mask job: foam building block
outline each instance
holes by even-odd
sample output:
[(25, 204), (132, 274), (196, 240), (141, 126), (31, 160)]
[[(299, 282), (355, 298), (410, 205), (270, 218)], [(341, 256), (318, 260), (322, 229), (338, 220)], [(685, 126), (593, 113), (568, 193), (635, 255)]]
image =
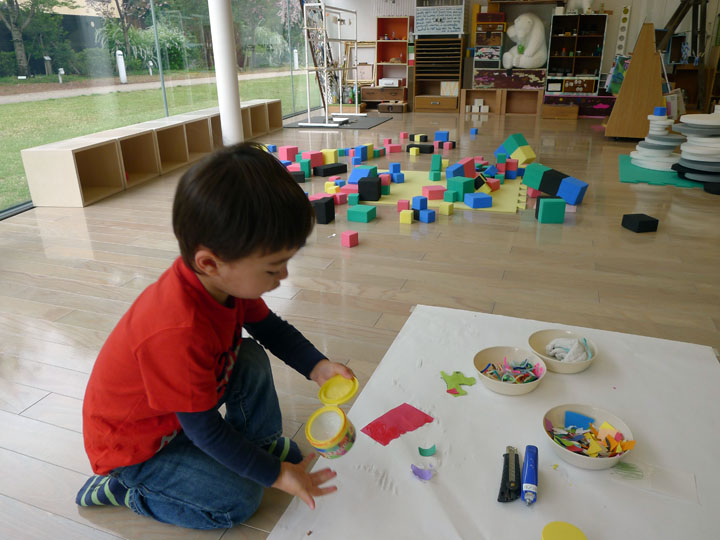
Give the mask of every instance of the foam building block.
[(565, 202), (571, 205), (580, 205), (588, 188), (588, 183), (585, 182), (573, 177), (567, 177), (562, 179), (556, 195), (567, 201)]
[(391, 174), (396, 173), (400, 173), (401, 171), (401, 164), (398, 162), (390, 162), (389, 165), (389, 171)]
[[(456, 177), (466, 177), (464, 165), (460, 163), (455, 163), (455, 164), (448, 166), (445, 171), (446, 177), (448, 179)], [(471, 176), (474, 178), (474, 170)]]
[(440, 155), (433, 155), (431, 158), (431, 171), (441, 171), (442, 169), (442, 156)]
[(309, 159), (311, 163), (311, 167), (323, 166), (324, 162), (323, 151), (306, 151), (301, 154), (303, 159)]
[[(486, 183), (480, 187), (477, 191), (481, 193), (489, 194), (493, 191), (491, 186), (487, 183)], [(496, 180), (498, 183), (499, 185), (499, 180)]]
[(359, 146), (355, 147), (355, 157), (360, 157), (361, 161), (367, 161), (368, 157), (368, 146), (364, 145), (363, 146)]
[(446, 190), (443, 195), (443, 200), (446, 202), (452, 203), (460, 201), (460, 197), (458, 192), (454, 190)]
[(367, 147), (366, 148), (366, 157), (373, 155), (374, 151), (374, 147), (373, 143), (369, 143), (363, 146)]
[(532, 163), (526, 168), (522, 183), (530, 188), (540, 191), (540, 183), (545, 172), (551, 169), (538, 163)]
[[(345, 185), (346, 185), (346, 181), (341, 179), (336, 179), (338, 180), (334, 180), (334, 182), (337, 186), (341, 188)], [(331, 178), (333, 178), (332, 176)]]
[(347, 220), (353, 222), (369, 223), (371, 221), (376, 218), (376, 207), (368, 205), (356, 205), (348, 207), (347, 216)]
[(313, 167), (313, 173), (315, 176), (326, 177), (341, 174), (347, 172), (347, 165), (343, 163), (334, 162)]
[(391, 175), (391, 179), (392, 183), (404, 183), (405, 179), (404, 173), (400, 172), (398, 173), (394, 173)]
[(352, 171), (348, 180), (348, 184), (357, 184), (361, 178), (377, 177), (377, 167), (373, 166), (372, 167), (364, 166), (356, 166)]
[(551, 168), (550, 170), (544, 172), (540, 184), (539, 190), (546, 194), (554, 196), (557, 195), (561, 182), (567, 175)]
[(500, 173), (505, 173), (506, 171), (506, 166), (505, 162), (498, 162), (496, 165), (497, 171)]
[(419, 143), (423, 143), (427, 142), (427, 135), (425, 134), (413, 134), (411, 137), (411, 141)]
[(335, 206), (333, 197), (327, 196), (311, 201), (316, 217), (316, 222), (319, 224), (327, 224), (335, 220)]
[(443, 150), (450, 150), (454, 147), (453, 146), (451, 142), (443, 142), (443, 146), (442, 144)]
[(475, 176), (475, 162), (473, 157), (466, 157), (462, 159), (457, 162), (462, 165), (464, 169), (464, 173), (463, 176), (471, 178)]
[(406, 152), (411, 152), (412, 148), (417, 148), (419, 153), (428, 154), (433, 154), (435, 149), (433, 144), (411, 143), (406, 146)]
[(384, 149), (374, 149), (373, 154), (373, 158), (376, 159), (380, 157), (384, 154)]
[(287, 166), (287, 170), (292, 173), (293, 172), (302, 172), (302, 170), (299, 163), (293, 163)]
[(497, 174), (498, 170), (496, 166), (494, 165), (490, 165), (490, 166), (486, 168), (483, 172), (483, 174), (487, 177), (494, 177), (496, 173)]
[(479, 189), (487, 182), (487, 178), (483, 175), (482, 174), (478, 174), (474, 179), (474, 190), (478, 190)]
[(339, 153), (337, 149), (322, 149), (323, 160), (323, 164), (337, 163), (339, 158)]
[(279, 157), (281, 160), (294, 161), (296, 156), (298, 152), (298, 146), (281, 146), (278, 150)]
[(428, 177), (430, 181), (437, 182), (442, 180), (442, 175), (441, 171), (436, 171), (430, 170), (432, 171), (429, 171)]
[(543, 197), (537, 200), (536, 215), (538, 222), (548, 224), (556, 224), (564, 222), (566, 202), (560, 198)]
[[(301, 183), (305, 183), (306, 180), (305, 175), (301, 170), (297, 170), (298, 171), (289, 171), (290, 173), (293, 177), (296, 182)], [(299, 169), (299, 165), (298, 164), (298, 169)]]
[(541, 196), (543, 194), (540, 191), (530, 187), (527, 188), (527, 193), (528, 197), (532, 198), (536, 198)]
[(410, 201), (406, 199), (399, 199), (397, 203), (397, 211), (400, 212), (404, 210), (409, 210), (410, 208)]
[(400, 132), (400, 139), (408, 139), (408, 132)]
[(492, 191), (496, 191), (501, 188), (500, 187), (500, 180), (496, 179), (487, 179), (486, 184), (490, 189)]
[(358, 205), (359, 203), (359, 194), (357, 193), (352, 193), (348, 194), (348, 204), (351, 205)]
[(449, 131), (436, 131), (434, 134), (434, 141), (443, 142), (447, 142), (449, 139)]
[(442, 215), (452, 215), (454, 212), (454, 206), (453, 202), (441, 202), (439, 208), (439, 213)]
[(324, 187), (325, 194), (326, 193), (333, 194), (339, 191), (340, 188), (333, 182), (325, 182)]
[(400, 144), (387, 144), (385, 148), (387, 153), (395, 153), (402, 152), (402, 145)]
[(471, 208), (475, 209), (482, 208), (487, 208), (492, 206), (492, 198), (490, 195), (483, 193), (469, 193), (464, 195), (464, 203)]
[(340, 157), (344, 157), (346, 154), (346, 149), (340, 148), (338, 150), (338, 156)]
[(431, 223), (435, 222), (436, 214), (435, 210), (431, 209), (427, 209), (419, 211), (419, 221), (426, 223)]
[(268, 152), (274, 153), (277, 152), (277, 146), (273, 144), (268, 144), (266, 147)]
[(435, 151), (437, 151), (441, 149), (442, 142), (440, 141), (434, 141), (433, 144)]
[(412, 210), (403, 210), (399, 213), (399, 217), (400, 223), (405, 224), (412, 224), (413, 222), (414, 214)]
[(501, 154), (505, 154), (505, 156), (513, 159), (517, 159), (520, 166), (524, 166), (533, 162), (537, 158), (534, 152), (523, 135), (518, 133), (509, 136), (501, 146), (496, 149), (494, 153), (496, 158)]
[(478, 135), (478, 128), (470, 128), (470, 135)]
[(384, 138), (383, 143), (384, 146), (386, 146), (390, 144), (392, 144), (392, 138)]
[(309, 159), (300, 159), (299, 164), (301, 169), (304, 173), (307, 179), (308, 178), (312, 176), (312, 171), (311, 160)]
[(624, 214), (622, 220), (622, 226), (636, 233), (651, 232), (657, 231), (659, 220), (645, 214)]
[(419, 155), (420, 153), (420, 149), (417, 147), (411, 147), (413, 148), (409, 148), (409, 151), (410, 155), (415, 156)]
[(280, 161), (286, 168), (294, 162), (287, 160), (280, 160)]
[(341, 233), (341, 245), (345, 247), (353, 247), (359, 245), (359, 232), (351, 230), (348, 230)]
[(451, 190), (456, 192), (460, 195), (460, 199), (464, 199), (464, 195), (470, 193), (474, 193), (474, 179), (463, 177), (462, 176), (458, 177), (448, 178), (447, 183), (447, 190)]
[(346, 184), (340, 188), (340, 192), (349, 194), (358, 193), (358, 185), (356, 184)]
[(498, 164), (505, 164), (507, 160), (507, 154), (503, 152), (500, 152), (495, 154), (496, 160)]
[(449, 165), (449, 159), (442, 158), (442, 168), (447, 168)]
[(390, 195), (391, 193), (391, 186), (389, 185), (381, 185), (381, 195)]
[(344, 204), (347, 204), (348, 200), (348, 194), (340, 192), (339, 193), (335, 193), (333, 196), (334, 200), (336, 206)]
[(422, 210), (427, 209), (427, 205), (428, 199), (423, 196), (416, 196), (412, 198), (411, 208), (414, 210)]
[(375, 176), (376, 177), (368, 177), (359, 179), (358, 186), (358, 192), (361, 201), (379, 201), (382, 195), (381, 182), (379, 177)]
[(358, 166), (362, 164), (362, 160), (360, 156), (355, 156), (351, 158), (351, 164), (354, 166)]
[(385, 186), (389, 186), (391, 184), (391, 180), (392, 178), (390, 173), (383, 173), (378, 175), (381, 181), (381, 185)]
[(445, 186), (434, 186), (422, 186), (422, 195), (429, 200), (443, 200), (443, 195), (446, 190)]

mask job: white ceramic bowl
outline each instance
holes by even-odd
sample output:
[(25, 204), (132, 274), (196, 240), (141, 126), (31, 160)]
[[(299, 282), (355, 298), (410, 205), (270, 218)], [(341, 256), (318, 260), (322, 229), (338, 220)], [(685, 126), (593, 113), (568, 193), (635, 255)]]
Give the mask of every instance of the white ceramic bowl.
[(625, 440), (635, 440), (629, 427), (623, 420), (606, 410), (592, 406), (580, 404), (567, 404), (557, 406), (551, 409), (544, 415), (542, 428), (548, 438), (549, 442), (557, 456), (566, 462), (580, 468), (592, 470), (599, 470), (611, 468), (633, 451), (629, 450), (620, 455), (612, 457), (600, 457), (594, 458), (573, 452), (558, 444), (545, 429), (544, 420), (548, 419), (555, 427), (564, 427), (565, 411), (573, 411), (595, 419), (594, 425), (598, 427), (606, 421), (623, 434)]
[(562, 338), (582, 339), (583, 337), (571, 331), (558, 329), (547, 329), (535, 332), (529, 337), (528, 342), (530, 349), (544, 361), (550, 371), (558, 373), (569, 374), (581, 372), (588, 368), (598, 355), (598, 349), (594, 342), (585, 338), (593, 356), (588, 360), (583, 362), (564, 362), (551, 357), (546, 354), (546, 345), (555, 339)]
[[(474, 363), (479, 375), (480, 382), (492, 391), (506, 395), (520, 395), (528, 393), (535, 389), (541, 383), (547, 372), (547, 368), (543, 360), (530, 352), (516, 347), (502, 346), (496, 346), (481, 350), (474, 356)], [(513, 361), (520, 362), (527, 359), (534, 365), (539, 363), (542, 367), (542, 375), (535, 382), (516, 384), (507, 382), (503, 382), (490, 378), (481, 372), (489, 363), (502, 364), (506, 357), (509, 363)]]

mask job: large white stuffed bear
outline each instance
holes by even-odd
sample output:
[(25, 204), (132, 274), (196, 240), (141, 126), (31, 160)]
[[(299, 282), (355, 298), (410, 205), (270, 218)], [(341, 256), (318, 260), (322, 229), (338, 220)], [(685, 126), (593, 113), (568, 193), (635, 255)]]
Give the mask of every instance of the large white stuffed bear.
[(544, 24), (537, 15), (530, 13), (525, 13), (518, 16), (507, 31), (507, 35), (518, 44), (503, 55), (503, 65), (505, 69), (518, 68), (524, 68), (528, 69), (544, 67), (547, 61), (547, 47)]
[(566, 11), (571, 12), (576, 11), (582, 14), (587, 12), (590, 7), (592, 3), (592, 0), (568, 0), (567, 2)]

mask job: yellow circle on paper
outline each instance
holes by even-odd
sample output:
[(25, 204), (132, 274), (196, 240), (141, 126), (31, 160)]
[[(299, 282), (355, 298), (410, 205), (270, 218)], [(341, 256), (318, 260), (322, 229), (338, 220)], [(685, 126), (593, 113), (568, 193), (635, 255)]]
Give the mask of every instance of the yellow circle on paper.
[(320, 400), (327, 405), (338, 405), (344, 403), (352, 398), (357, 392), (359, 384), (357, 378), (348, 379), (340, 375), (336, 375), (326, 381), (320, 389), (318, 396)]
[(587, 538), (581, 530), (575, 526), (566, 522), (556, 521), (550, 523), (545, 526), (542, 532), (542, 540), (587, 540)]

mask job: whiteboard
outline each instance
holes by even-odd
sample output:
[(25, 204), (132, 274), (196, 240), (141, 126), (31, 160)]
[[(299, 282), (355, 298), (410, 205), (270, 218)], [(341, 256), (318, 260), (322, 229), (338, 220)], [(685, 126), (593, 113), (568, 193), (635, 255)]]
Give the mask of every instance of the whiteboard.
[(464, 6), (445, 6), (417, 7), (415, 19), (415, 35), (432, 34), (462, 34), (464, 25)]

